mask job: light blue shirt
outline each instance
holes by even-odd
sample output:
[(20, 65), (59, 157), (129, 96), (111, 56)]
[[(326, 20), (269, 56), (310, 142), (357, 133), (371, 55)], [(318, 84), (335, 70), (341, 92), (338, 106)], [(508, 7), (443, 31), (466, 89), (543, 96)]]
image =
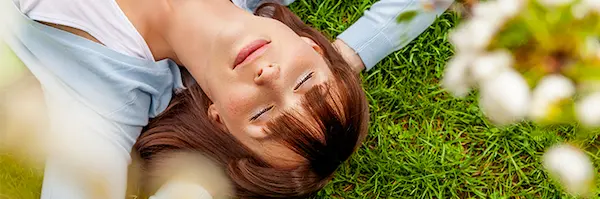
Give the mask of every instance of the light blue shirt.
[(81, 199), (92, 198), (90, 194), (94, 186), (87, 186), (80, 176), (83, 172), (77, 169), (88, 170), (98, 180), (104, 180), (107, 186), (108, 198), (122, 199), (125, 195), (127, 176), (127, 167), (131, 160), (130, 154), (133, 145), (150, 118), (157, 116), (168, 106), (174, 90), (182, 87), (180, 72), (178, 67), (173, 61), (165, 60), (158, 62), (136, 58), (119, 53), (94, 42), (76, 35), (38, 23), (23, 15), (11, 1), (1, 0), (0, 5), (9, 13), (2, 13), (2, 20), (9, 22), (2, 30), (7, 29), (8, 33), (3, 35), (4, 40), (38, 80), (43, 90), (50, 117), (49, 144), (50, 148), (58, 147), (69, 152), (84, 154), (80, 159), (62, 159), (63, 154), (51, 153), (47, 160), (42, 195), (43, 199)]
[(7, 42), (30, 70), (35, 71), (43, 70), (48, 73), (42, 74), (55, 76), (76, 93), (78, 98), (92, 109), (107, 118), (130, 125), (142, 126), (146, 125), (149, 117), (154, 117), (164, 110), (168, 105), (174, 90), (182, 87), (181, 76), (178, 66), (172, 61), (168, 59), (157, 62), (125, 55), (97, 43), (65, 31), (41, 24), (30, 19), (15, 9), (11, 9), (16, 20), (12, 24)]

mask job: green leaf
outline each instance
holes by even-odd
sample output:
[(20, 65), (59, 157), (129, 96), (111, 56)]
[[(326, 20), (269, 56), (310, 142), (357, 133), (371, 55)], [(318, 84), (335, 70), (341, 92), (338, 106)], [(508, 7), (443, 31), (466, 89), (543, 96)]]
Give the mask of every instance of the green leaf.
[(408, 11), (401, 14), (396, 19), (398, 23), (411, 22), (414, 18), (418, 13), (416, 10), (411, 10), (413, 11)]

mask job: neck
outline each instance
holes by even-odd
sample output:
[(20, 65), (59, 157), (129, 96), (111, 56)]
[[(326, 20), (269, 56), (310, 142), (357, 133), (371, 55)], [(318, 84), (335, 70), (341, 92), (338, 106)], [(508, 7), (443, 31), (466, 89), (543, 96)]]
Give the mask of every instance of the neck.
[(138, 31), (143, 37), (148, 45), (155, 59), (158, 60), (169, 58), (180, 64), (196, 62), (206, 49), (210, 49), (210, 41), (214, 40), (221, 30), (227, 25), (227, 21), (234, 20), (242, 15), (249, 14), (236, 7), (228, 0), (116, 0), (120, 7)]
[(231, 21), (235, 21), (241, 17), (247, 17), (248, 13), (238, 8), (228, 0), (165, 0), (169, 2), (170, 8), (170, 13), (164, 18), (168, 19), (168, 25), (162, 28), (162, 34), (173, 53), (168, 57), (177, 61), (180, 65), (184, 65), (190, 72), (197, 70), (201, 70), (205, 67), (202, 63), (209, 58), (207, 51), (213, 48), (214, 42)]
[(166, 23), (164, 16), (168, 14), (170, 9), (167, 0), (144, 0), (142, 3), (142, 0), (116, 0), (119, 6), (136, 29), (144, 39), (153, 55), (156, 60), (161, 60), (170, 57), (172, 53), (166, 42), (164, 37), (159, 33), (163, 30), (159, 28)]

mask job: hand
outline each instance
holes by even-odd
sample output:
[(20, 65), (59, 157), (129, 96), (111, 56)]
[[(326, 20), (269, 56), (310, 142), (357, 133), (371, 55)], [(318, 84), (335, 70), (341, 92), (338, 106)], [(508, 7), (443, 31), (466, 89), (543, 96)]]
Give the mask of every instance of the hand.
[(335, 39), (337, 40), (333, 42), (333, 45), (346, 61), (356, 74), (358, 74), (363, 70), (365, 69), (365, 66), (362, 60), (358, 54), (343, 41), (339, 39)]

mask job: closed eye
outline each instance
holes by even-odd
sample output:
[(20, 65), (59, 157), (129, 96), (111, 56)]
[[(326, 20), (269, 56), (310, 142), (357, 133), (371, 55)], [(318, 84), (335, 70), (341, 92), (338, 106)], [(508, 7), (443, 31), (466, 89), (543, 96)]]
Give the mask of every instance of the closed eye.
[(250, 118), (250, 121), (253, 121), (257, 119), (262, 115), (273, 108), (273, 106), (270, 106), (266, 108), (261, 110), (261, 111)]
[(299, 82), (298, 83), (294, 88), (294, 90), (296, 90), (300, 87), (303, 85), (301, 84), (303, 84), (311, 78), (313, 77), (314, 72), (311, 72), (308, 74)]

